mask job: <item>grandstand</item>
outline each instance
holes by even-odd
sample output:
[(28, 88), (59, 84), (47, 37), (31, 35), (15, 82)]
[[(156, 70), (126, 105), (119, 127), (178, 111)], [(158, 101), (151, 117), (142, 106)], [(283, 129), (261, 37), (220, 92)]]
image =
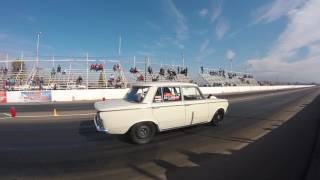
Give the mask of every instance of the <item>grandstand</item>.
[(160, 64), (152, 63), (148, 60), (137, 62), (134, 60), (133, 66), (126, 70), (121, 64), (119, 60), (113, 60), (101, 58), (90, 58), (86, 57), (70, 58), (63, 58), (55, 59), (54, 57), (50, 59), (42, 59), (38, 61), (34, 58), (24, 59), (8, 60), (0, 61), (0, 90), (48, 90), (71, 89), (90, 89), (113, 88), (124, 88), (130, 86), (130, 84), (138, 82), (152, 82), (156, 81), (163, 82), (194, 82), (201, 86), (250, 86), (259, 84), (251, 74), (238, 72), (228, 71), (221, 69), (211, 69), (201, 67), (197, 79), (191, 79), (188, 75), (188, 67), (171, 64)]
[(254, 78), (251, 74), (247, 73), (237, 72), (231, 71), (227, 71), (223, 69), (212, 69), (201, 67), (200, 66), (199, 79), (199, 85), (204, 86), (250, 86), (259, 85), (258, 81), (254, 79)]

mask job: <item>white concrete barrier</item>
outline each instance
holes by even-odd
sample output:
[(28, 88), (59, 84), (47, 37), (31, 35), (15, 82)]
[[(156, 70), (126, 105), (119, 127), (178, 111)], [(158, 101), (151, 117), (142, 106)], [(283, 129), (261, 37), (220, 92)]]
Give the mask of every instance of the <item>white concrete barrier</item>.
[(205, 94), (214, 94), (216, 95), (221, 94), (236, 93), (240, 93), (258, 91), (268, 91), (272, 90), (291, 89), (300, 88), (311, 87), (315, 85), (283, 85), (281, 86), (237, 86), (219, 87), (200, 87), (200, 88), (204, 95)]
[[(59, 102), (64, 101), (72, 101), (95, 100), (101, 100), (102, 98), (109, 99), (120, 99), (125, 96), (129, 89), (91, 89), (89, 90), (63, 90), (41, 91), (8, 91), (6, 94), (8, 103), (23, 102), (42, 102), (55, 101)], [(243, 86), (221, 87), (200, 87), (201, 91), (205, 94), (212, 94), (214, 95), (232, 93), (241, 93), (257, 91), (265, 91), (287, 89), (291, 89), (309, 87), (313, 85), (286, 85), (284, 86)]]

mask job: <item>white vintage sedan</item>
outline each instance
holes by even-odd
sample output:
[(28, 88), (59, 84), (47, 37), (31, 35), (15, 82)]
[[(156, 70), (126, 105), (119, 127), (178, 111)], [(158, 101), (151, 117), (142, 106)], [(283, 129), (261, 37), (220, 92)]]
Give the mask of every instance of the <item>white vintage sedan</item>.
[(222, 120), (227, 109), (228, 105), (228, 101), (224, 99), (218, 99), (214, 96), (206, 97), (202, 94), (197, 85), (189, 83), (174, 83), (156, 82), (152, 83), (137, 84), (133, 85), (131, 89), (124, 99), (118, 100), (111, 100), (96, 102), (94, 106), (97, 111), (94, 121), (97, 130), (112, 134), (125, 134), (129, 135), (133, 142), (139, 144), (149, 143), (157, 132), (205, 123), (215, 124)]

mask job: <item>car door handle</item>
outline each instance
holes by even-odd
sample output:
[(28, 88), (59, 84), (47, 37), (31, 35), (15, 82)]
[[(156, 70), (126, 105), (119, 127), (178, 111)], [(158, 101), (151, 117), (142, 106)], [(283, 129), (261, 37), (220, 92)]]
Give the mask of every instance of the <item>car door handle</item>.
[(152, 109), (159, 109), (161, 107), (152, 107)]

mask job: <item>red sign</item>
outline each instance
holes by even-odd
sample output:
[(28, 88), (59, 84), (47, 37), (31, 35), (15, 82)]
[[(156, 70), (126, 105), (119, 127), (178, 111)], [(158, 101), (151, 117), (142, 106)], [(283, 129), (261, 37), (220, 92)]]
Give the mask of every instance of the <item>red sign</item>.
[(0, 91), (0, 103), (7, 103), (7, 100), (6, 91)]

